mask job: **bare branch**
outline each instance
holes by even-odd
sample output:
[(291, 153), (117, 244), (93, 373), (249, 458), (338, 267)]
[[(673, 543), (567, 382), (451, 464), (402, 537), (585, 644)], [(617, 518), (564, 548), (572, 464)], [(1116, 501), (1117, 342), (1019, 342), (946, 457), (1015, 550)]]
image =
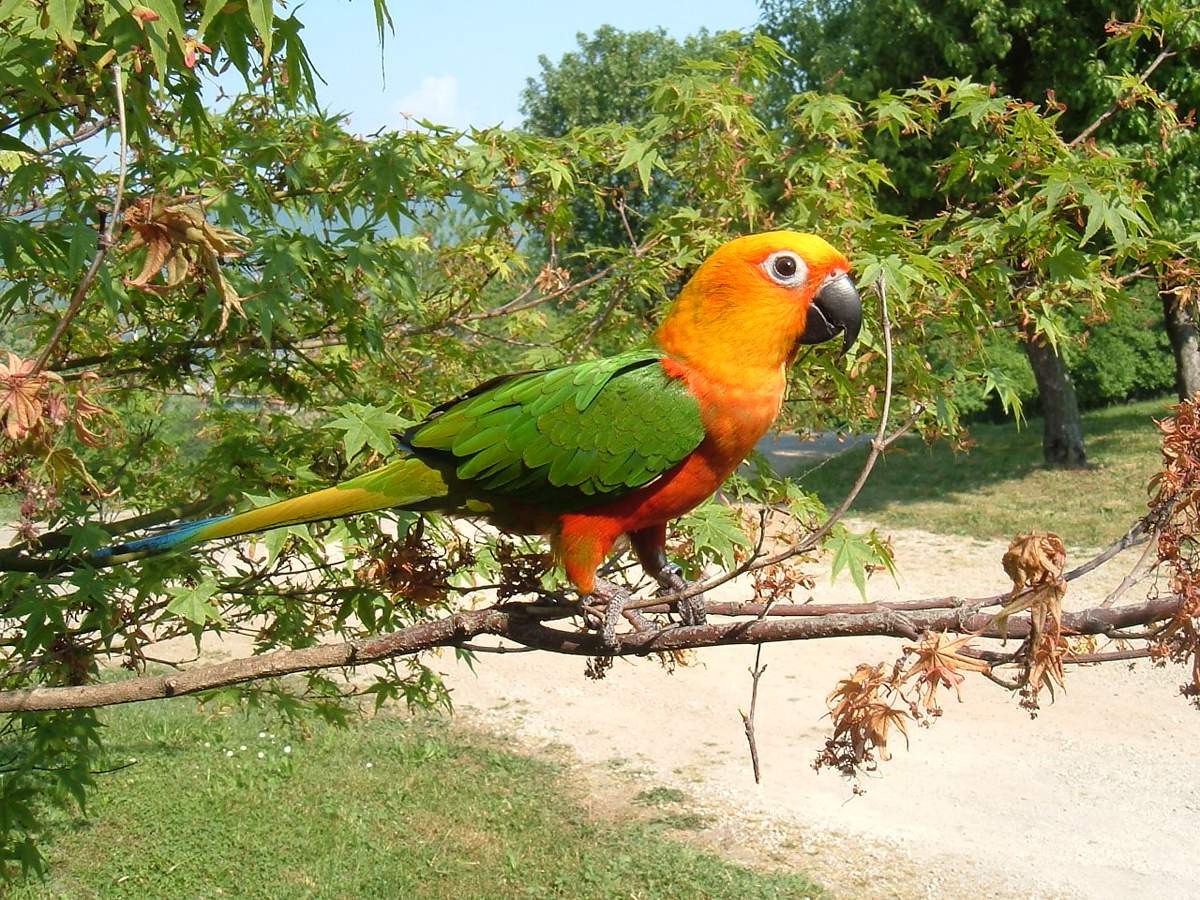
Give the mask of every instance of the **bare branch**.
[(80, 310), (87, 292), (94, 281), (114, 239), (116, 225), (119, 218), (126, 174), (127, 137), (124, 98), (120, 64), (114, 60), (112, 67), (119, 126), (119, 166), (117, 183), (110, 214), (103, 233), (99, 236), (97, 249), (87, 270), (73, 293), (63, 314), (56, 325), (46, 345), (33, 366), (32, 375), (40, 372), (47, 364), (70, 323)]
[(635, 238), (626, 213), (626, 207), (623, 196), (618, 196), (615, 201), (615, 205), (627, 237), (635, 256), (640, 256), (645, 248), (641, 247)]
[[(1068, 147), (1074, 148), (1086, 140), (1109, 118), (1124, 104), (1132, 88), (1130, 88), (1118, 95), (1105, 110), (1073, 139), (1068, 143)], [(1165, 46), (1154, 59), (1138, 77), (1135, 84), (1140, 87), (1163, 61), (1175, 55), (1175, 51)]]
[(1135, 546), (1149, 540), (1147, 519), (1142, 519), (1131, 526), (1122, 537), (1116, 540), (1101, 552), (1091, 559), (1064, 574), (1064, 578), (1069, 581), (1074, 580), (1087, 574), (1100, 566), (1129, 547)]
[[(299, 650), (284, 650), (172, 674), (77, 686), (47, 687), (0, 692), (0, 712), (88, 708), (184, 695), (259, 679), (325, 668), (350, 667), (377, 662), (441, 646), (455, 646), (483, 634), (506, 638), (526, 647), (580, 656), (623, 656), (712, 646), (859, 636), (911, 637), (914, 631), (974, 632), (987, 637), (1002, 637), (991, 616), (962, 609), (945, 609), (899, 615), (894, 611), (727, 622), (617, 634), (611, 646), (601, 634), (551, 628), (526, 613), (522, 604), (510, 604), (454, 614), (383, 635), (337, 644), (326, 644)], [(1180, 609), (1181, 598), (1172, 596), (1132, 606), (1067, 613), (1062, 618), (1065, 633), (1104, 634), (1111, 630), (1168, 619)], [(1006, 630), (1008, 638), (1024, 638), (1031, 630), (1029, 618), (1010, 618)]]
[(766, 665), (760, 665), (762, 648), (761, 643), (756, 646), (754, 666), (749, 670), (752, 677), (751, 699), (748, 713), (743, 711), (739, 710), (743, 722), (744, 728), (750, 751), (753, 772), (756, 784), (761, 784), (761, 774), (754, 722), (757, 701), (759, 681), (766, 669)]

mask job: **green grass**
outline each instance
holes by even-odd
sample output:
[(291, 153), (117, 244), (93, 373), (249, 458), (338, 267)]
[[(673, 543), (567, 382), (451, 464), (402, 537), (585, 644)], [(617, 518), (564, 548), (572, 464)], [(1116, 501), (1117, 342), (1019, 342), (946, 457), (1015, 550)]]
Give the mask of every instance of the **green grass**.
[[(850, 512), (892, 527), (915, 527), (931, 531), (985, 538), (1007, 538), (1033, 528), (1059, 533), (1066, 543), (1079, 547), (1098, 547), (1118, 538), (1146, 510), (1147, 482), (1159, 467), (1159, 433), (1150, 419), (1162, 417), (1172, 400), (1160, 399), (1092, 411), (1084, 415), (1085, 446), (1091, 466), (1083, 471), (1051, 470), (1042, 465), (1040, 420), (1032, 419), (1020, 430), (1013, 424), (979, 424), (970, 429), (975, 443), (968, 453), (955, 453), (944, 442), (928, 447), (919, 438), (903, 439), (880, 460)], [(843, 497), (860, 470), (867, 451), (862, 447), (846, 452), (804, 475), (806, 466), (796, 471), (806, 489), (814, 490), (831, 506)]]
[(19, 516), (20, 502), (14, 494), (0, 494), (0, 525), (9, 525), (15, 523)]
[(645, 806), (660, 806), (683, 803), (687, 800), (686, 794), (679, 789), (663, 786), (659, 786), (639, 792), (631, 799), (633, 804)]
[(137, 762), (101, 778), (86, 819), (57, 818), (46, 851), (52, 869), (46, 882), (30, 879), (9, 893), (13, 898), (87, 897), (422, 897), (660, 897), (795, 898), (821, 895), (820, 889), (800, 875), (758, 874), (662, 836), (664, 822), (598, 821), (581, 810), (576, 789), (556, 764), (487, 748), (483, 740), (440, 723), (417, 723), (386, 714), (343, 730), (313, 724), (306, 739), (260, 714), (201, 715), (184, 699), (115, 709), (104, 714), (112, 763)]

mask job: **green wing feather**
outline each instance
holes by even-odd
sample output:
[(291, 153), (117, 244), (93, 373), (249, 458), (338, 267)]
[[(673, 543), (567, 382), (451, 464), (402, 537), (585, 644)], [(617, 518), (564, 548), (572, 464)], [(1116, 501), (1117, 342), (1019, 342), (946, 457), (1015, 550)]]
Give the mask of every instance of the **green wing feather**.
[(527, 372), (490, 381), (462, 397), (441, 406), (403, 436), (402, 442), (425, 461), (452, 470), (457, 478), (482, 491), (546, 504), (611, 499), (649, 482), (680, 462), (703, 441), (704, 432), (697, 400), (679, 380), (669, 377), (661, 366), (661, 351), (647, 349), (545, 371)]

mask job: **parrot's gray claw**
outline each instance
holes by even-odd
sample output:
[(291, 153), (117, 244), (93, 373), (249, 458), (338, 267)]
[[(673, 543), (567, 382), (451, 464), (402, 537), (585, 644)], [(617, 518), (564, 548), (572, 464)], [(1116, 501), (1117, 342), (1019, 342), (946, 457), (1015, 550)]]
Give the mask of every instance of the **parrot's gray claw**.
[[(703, 594), (692, 596), (676, 601), (676, 609), (684, 626), (705, 625), (706, 615)], [(674, 563), (665, 563), (655, 577), (660, 586), (659, 594), (673, 593), (687, 589), (690, 585), (682, 576), (682, 568)]]
[(642, 625), (650, 624), (635, 610), (627, 612), (626, 607), (632, 598), (628, 592), (613, 583), (598, 578), (592, 595), (604, 602), (600, 633), (601, 641), (607, 649), (616, 650), (620, 647), (616, 634), (616, 629), (623, 615), (627, 615), (638, 630), (643, 630)]
[(611, 598), (606, 606), (604, 620), (601, 630), (601, 639), (606, 647), (614, 650), (620, 647), (616, 638), (616, 628), (623, 614), (625, 605), (629, 599), (629, 595), (623, 591)]

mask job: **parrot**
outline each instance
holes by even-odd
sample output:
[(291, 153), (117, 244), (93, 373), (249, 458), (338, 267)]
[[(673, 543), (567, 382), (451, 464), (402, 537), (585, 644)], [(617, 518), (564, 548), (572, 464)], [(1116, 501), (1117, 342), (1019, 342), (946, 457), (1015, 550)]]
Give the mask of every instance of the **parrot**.
[[(686, 584), (665, 553), (667, 524), (712, 496), (772, 426), (785, 398), (788, 370), (802, 345), (821, 343), (843, 334), (843, 355), (859, 335), (863, 309), (845, 256), (817, 234), (773, 230), (734, 238), (711, 252), (681, 289), (644, 346), (611, 356), (539, 370), (500, 375), (432, 409), (425, 418), (395, 436), (395, 457), (376, 469), (327, 488), (243, 512), (184, 522), (159, 532), (92, 551), (88, 560), (97, 566), (123, 563), (205, 542), (291, 525), (391, 509), (442, 513), (482, 519), (509, 533), (545, 535), (570, 584), (585, 598), (596, 590), (597, 572), (622, 536), (627, 536), (643, 569), (665, 590)], [(676, 606), (684, 625), (703, 622), (703, 602)], [(605, 639), (615, 625), (610, 608)]]

